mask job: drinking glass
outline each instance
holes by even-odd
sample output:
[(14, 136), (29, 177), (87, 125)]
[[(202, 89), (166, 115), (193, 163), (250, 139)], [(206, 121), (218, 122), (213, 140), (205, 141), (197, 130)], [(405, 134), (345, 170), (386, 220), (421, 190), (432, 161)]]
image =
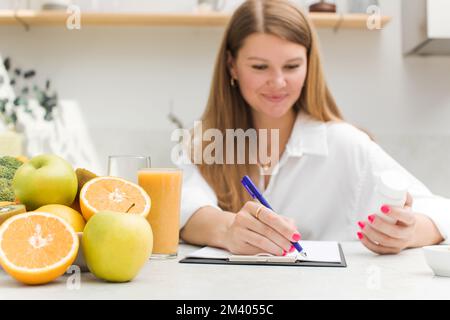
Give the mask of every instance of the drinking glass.
[(138, 171), (142, 169), (151, 167), (151, 158), (148, 156), (121, 155), (120, 155), (113, 155), (108, 157), (108, 175), (122, 178), (126, 180), (134, 183), (138, 183)]
[(152, 227), (153, 235), (153, 249), (152, 258), (160, 259), (175, 258), (177, 255), (179, 240), (180, 208), (181, 201), (182, 169), (172, 168), (146, 168), (140, 170), (138, 174), (138, 184), (147, 192), (151, 199), (151, 209), (147, 219)]

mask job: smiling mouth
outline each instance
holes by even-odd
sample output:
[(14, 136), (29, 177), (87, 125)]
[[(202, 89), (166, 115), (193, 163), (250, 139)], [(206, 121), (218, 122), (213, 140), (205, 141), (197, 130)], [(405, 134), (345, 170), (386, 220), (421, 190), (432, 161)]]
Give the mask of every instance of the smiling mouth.
[(270, 101), (273, 102), (279, 102), (283, 100), (288, 96), (287, 94), (283, 95), (268, 95), (262, 94), (262, 95), (265, 99)]

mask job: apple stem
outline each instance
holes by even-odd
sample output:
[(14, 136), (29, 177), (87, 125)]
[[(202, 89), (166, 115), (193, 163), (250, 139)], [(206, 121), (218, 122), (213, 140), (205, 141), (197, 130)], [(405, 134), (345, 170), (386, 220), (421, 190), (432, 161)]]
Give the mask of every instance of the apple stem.
[(133, 203), (126, 211), (126, 213), (129, 213), (129, 209), (130, 210), (137, 204)]

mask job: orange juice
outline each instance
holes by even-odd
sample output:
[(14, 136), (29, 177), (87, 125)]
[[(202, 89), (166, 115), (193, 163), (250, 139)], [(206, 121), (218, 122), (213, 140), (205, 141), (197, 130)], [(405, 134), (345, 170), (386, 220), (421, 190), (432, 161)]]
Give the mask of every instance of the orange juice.
[(166, 169), (151, 168), (138, 171), (138, 184), (147, 192), (151, 199), (151, 209), (147, 219), (151, 225), (154, 237), (153, 252), (152, 257), (157, 257), (164, 258), (177, 256), (179, 239), (180, 207), (181, 198), (182, 170), (176, 169)]

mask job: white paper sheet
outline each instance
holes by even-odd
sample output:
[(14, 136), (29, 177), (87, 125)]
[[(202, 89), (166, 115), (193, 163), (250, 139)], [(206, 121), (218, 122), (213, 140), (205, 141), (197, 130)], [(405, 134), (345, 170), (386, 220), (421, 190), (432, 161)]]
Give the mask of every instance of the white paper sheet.
[(301, 261), (322, 262), (341, 262), (339, 247), (337, 242), (319, 241), (300, 241), (299, 243), (307, 254), (307, 257), (303, 257), (297, 252), (290, 253), (286, 256), (297, 256), (297, 260)]
[[(339, 247), (337, 242), (321, 241), (301, 241), (299, 242), (307, 254), (306, 258), (302, 256), (297, 252), (290, 253), (285, 257), (278, 257), (277, 255), (277, 261), (281, 261), (285, 258), (286, 262), (292, 261), (292, 257), (296, 257), (296, 260), (302, 261), (319, 262), (334, 262), (338, 263), (341, 262)], [(209, 247), (205, 247), (186, 256), (192, 258), (217, 259), (225, 260), (230, 258), (233, 254), (225, 250)], [(245, 256), (239, 256), (240, 261), (245, 261)], [(255, 256), (249, 256), (248, 261), (253, 261), (251, 257)], [(266, 256), (270, 254), (262, 254)]]

